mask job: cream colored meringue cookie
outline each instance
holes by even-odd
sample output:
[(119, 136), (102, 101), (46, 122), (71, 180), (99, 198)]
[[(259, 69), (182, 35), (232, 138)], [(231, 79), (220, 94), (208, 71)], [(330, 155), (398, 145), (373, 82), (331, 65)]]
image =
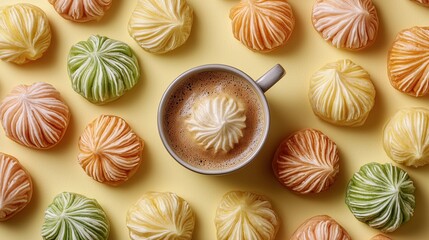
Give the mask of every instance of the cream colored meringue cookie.
[(0, 221), (6, 221), (14, 216), (24, 208), (28, 205), (32, 197), (33, 190), (33, 186), (32, 182), (31, 177), (24, 167), (21, 165), (17, 159), (9, 155), (0, 152)]
[(383, 146), (385, 151), (390, 158), (396, 162), (408, 166), (419, 167), (429, 163), (429, 142), (427, 141), (429, 138), (429, 109), (425, 108), (419, 108), (415, 107), (413, 108), (408, 108), (400, 110), (391, 118), (384, 128), (383, 137)]
[(277, 149), (272, 163), (274, 174), (277, 178), (279, 182), (287, 188), (302, 194), (313, 193), (318, 193), (327, 190), (335, 180), (336, 176), (339, 171), (339, 156), (336, 144), (323, 133), (314, 129), (304, 129), (294, 133), (284, 140)]
[(141, 155), (144, 147), (144, 143), (124, 120), (120, 117), (108, 115), (102, 115), (87, 125), (79, 140), (79, 147), (78, 162), (88, 175), (98, 182), (114, 185), (120, 184), (128, 180), (138, 169), (142, 161)]
[(228, 240), (232, 239), (237, 240), (259, 239), (270, 240), (274, 240), (279, 227), (279, 217), (273, 209), (271, 204), (264, 196), (249, 192), (233, 191), (224, 195), (216, 210), (215, 223), (218, 240)]
[(313, 7), (312, 18), (313, 25), (323, 38), (334, 46), (338, 48), (350, 50), (360, 50), (370, 46), (375, 42), (378, 31), (379, 22), (375, 6), (373, 5), (372, 0), (317, 0)]
[(163, 0), (138, 0), (137, 4), (130, 18), (128, 25), (128, 31), (131, 37), (145, 50), (154, 53), (162, 54), (171, 51), (184, 44), (188, 38), (191, 32), (193, 21), (193, 9), (188, 4), (186, 0), (171, 0), (167, 1)]
[(53, 5), (55, 9), (63, 18), (76, 22), (87, 22), (93, 20), (99, 21), (104, 15), (106, 11), (110, 8), (113, 0), (49, 0), (49, 3)]
[(370, 239), (371, 240), (392, 240), (391, 238), (383, 234), (379, 234), (375, 236)]
[(46, 149), (51, 148), (58, 144), (63, 137), (69, 124), (70, 116), (69, 108), (62, 99), (60, 93), (50, 84), (42, 82), (37, 82), (31, 85), (19, 85), (12, 90), (3, 100), (0, 105), (0, 120), (7, 137), (16, 142), (25, 146), (36, 149)]
[(341, 60), (326, 65), (314, 74), (310, 81), (309, 98), (314, 113), (320, 118), (330, 123), (341, 126), (357, 127), (364, 124), (370, 112), (374, 105), (376, 92), (373, 84), (368, 73), (360, 66), (354, 63), (350, 60)]
[(293, 234), (290, 240), (351, 240), (351, 238), (345, 229), (332, 218), (326, 215), (318, 215), (320, 216), (315, 216), (307, 220), (302, 224), (300, 226)]
[(232, 21), (232, 30), (235, 38), (237, 39), (248, 48), (254, 51), (263, 52), (269, 52), (285, 45), (289, 39), (294, 29), (295, 24), (295, 20), (292, 9), (287, 0), (242, 0), (230, 10), (230, 18)]
[(419, 4), (424, 6), (429, 7), (429, 0), (411, 0), (418, 3), (419, 3)]
[(388, 73), (391, 85), (396, 89), (402, 92), (415, 97), (426, 96), (429, 92), (429, 74), (426, 73), (429, 71), (429, 57), (426, 55), (429, 50), (429, 27), (416, 27), (418, 26), (402, 30), (396, 37), (391, 48), (390, 49), (388, 55)]
[(188, 131), (191, 132), (197, 144), (207, 149), (211, 149), (216, 153), (220, 150), (227, 152), (233, 148), (243, 136), (242, 130), (246, 127), (246, 119), (245, 110), (239, 102), (234, 97), (225, 94), (212, 98), (206, 97), (201, 100), (196, 102), (191, 113), (191, 115), (186, 121)]
[(40, 58), (48, 48), (51, 42), (51, 31), (48, 19), (46, 15), (39, 7), (25, 3), (19, 3), (14, 5), (6, 6), (0, 8), (0, 59), (18, 64), (23, 64)]
[(191, 240), (194, 228), (195, 222), (194, 214), (189, 204), (185, 200), (173, 193), (165, 192), (150, 192), (144, 194), (128, 211), (126, 219), (126, 224), (128, 228), (130, 238), (133, 240), (153, 239), (160, 240)]

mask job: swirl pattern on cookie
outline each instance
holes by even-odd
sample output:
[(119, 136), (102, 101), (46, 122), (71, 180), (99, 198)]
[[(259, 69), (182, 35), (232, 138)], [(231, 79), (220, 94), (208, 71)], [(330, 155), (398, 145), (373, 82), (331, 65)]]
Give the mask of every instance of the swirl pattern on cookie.
[(298, 228), (294, 233), (290, 239), (291, 240), (351, 240), (351, 238), (345, 229), (332, 218), (326, 215), (318, 215), (320, 216), (315, 216), (307, 220), (302, 224)]
[(192, 134), (198, 144), (202, 146), (206, 149), (213, 149), (216, 154), (220, 150), (227, 152), (235, 147), (233, 146), (238, 143), (243, 134), (242, 130), (246, 127), (246, 119), (245, 110), (237, 100), (227, 94), (211, 98), (203, 97), (202, 101), (197, 101), (194, 106), (190, 116), (186, 121), (188, 131)]
[(154, 53), (162, 54), (171, 51), (184, 44), (188, 38), (191, 32), (193, 21), (193, 9), (188, 4), (186, 0), (171, 0), (167, 1), (161, 0), (138, 0), (137, 5), (130, 18), (128, 25), (128, 31), (131, 37), (145, 50)]
[(356, 127), (364, 124), (375, 102), (375, 97), (376, 91), (368, 73), (360, 66), (347, 59), (327, 64), (313, 75), (310, 81), (309, 99), (314, 113), (320, 118), (335, 125)]
[(391, 238), (383, 234), (377, 234), (377, 235), (371, 238), (370, 240), (392, 240)]
[(73, 240), (107, 240), (110, 232), (110, 225), (107, 216), (102, 208), (95, 199), (91, 199), (79, 194), (67, 192), (63, 192), (55, 197), (45, 212), (45, 217), (41, 232), (44, 240), (68, 239)]
[(0, 59), (10, 62), (21, 64), (38, 59), (42, 56), (49, 47), (51, 42), (51, 31), (48, 19), (45, 13), (40, 8), (30, 4), (23, 3), (19, 3), (14, 5), (6, 6), (0, 8)]
[(254, 51), (264, 52), (268, 52), (283, 46), (287, 43), (293, 31), (295, 24), (295, 20), (292, 9), (288, 2), (285, 0), (242, 0), (230, 10), (230, 18), (232, 21), (232, 30), (235, 38), (237, 39), (248, 48)]
[(111, 6), (113, 0), (49, 0), (49, 3), (53, 5), (55, 9), (63, 18), (76, 22), (85, 22), (93, 20), (99, 21), (103, 17), (105, 13)]
[(388, 58), (388, 72), (391, 85), (396, 89), (402, 92), (415, 97), (426, 96), (429, 92), (429, 27), (416, 27), (418, 26), (403, 30), (398, 35), (389, 51)]
[(303, 194), (312, 193), (318, 193), (329, 188), (334, 181), (336, 176), (339, 171), (339, 157), (337, 147), (335, 143), (320, 131), (313, 129), (303, 129), (293, 134), (284, 140), (277, 149), (273, 161), (273, 167), (274, 173), (280, 183), (289, 189)]
[(378, 31), (379, 22), (375, 6), (373, 5), (372, 0), (317, 0), (313, 7), (312, 18), (313, 25), (323, 38), (337, 48), (352, 50), (360, 50), (369, 47), (375, 41)]
[(117, 99), (131, 89), (138, 83), (140, 75), (140, 69), (137, 58), (131, 48), (125, 43), (102, 36), (93, 35), (86, 41), (82, 41), (71, 47), (68, 58), (68, 72), (74, 90), (89, 101), (96, 104), (103, 104)]
[(12, 90), (3, 100), (0, 105), (0, 119), (7, 137), (18, 143), (31, 148), (40, 149), (47, 149), (56, 145), (63, 137), (69, 124), (70, 114), (68, 106), (64, 103), (59, 92), (50, 84), (42, 82), (37, 82), (31, 85), (19, 85)]
[(167, 240), (188, 240), (192, 239), (195, 222), (194, 214), (190, 206), (185, 200), (173, 193), (165, 192), (150, 192), (143, 195), (129, 210), (127, 214), (126, 224), (129, 230), (129, 235), (132, 240), (148, 239)]
[(362, 166), (359, 171), (354, 174), (348, 185), (346, 195), (346, 203), (350, 210), (357, 219), (367, 224), (371, 227), (381, 230), (383, 232), (390, 232), (394, 231), (404, 223), (410, 220), (413, 215), (415, 206), (415, 198), (414, 194), (415, 188), (413, 182), (404, 170), (391, 164), (382, 164), (373, 162)]
[(249, 192), (233, 191), (224, 195), (216, 210), (215, 223), (218, 240), (226, 240), (233, 239), (238, 240), (257, 239), (274, 240), (277, 233), (279, 225), (279, 219), (271, 204), (264, 196)]
[(120, 117), (108, 115), (102, 115), (87, 125), (79, 140), (79, 147), (78, 162), (88, 175), (98, 182), (114, 185), (120, 184), (126, 181), (136, 172), (142, 161), (141, 157), (144, 146), (144, 143), (124, 120)]
[(0, 152), (0, 221), (5, 221), (11, 218), (27, 206), (31, 199), (32, 198), (33, 188), (31, 177), (29, 174), (19, 162), (17, 159), (9, 155)]
[(414, 107), (412, 108), (406, 108), (398, 111), (389, 121), (384, 128), (383, 137), (383, 142), (384, 150), (390, 158), (396, 162), (408, 166), (419, 167), (429, 163), (429, 109)]

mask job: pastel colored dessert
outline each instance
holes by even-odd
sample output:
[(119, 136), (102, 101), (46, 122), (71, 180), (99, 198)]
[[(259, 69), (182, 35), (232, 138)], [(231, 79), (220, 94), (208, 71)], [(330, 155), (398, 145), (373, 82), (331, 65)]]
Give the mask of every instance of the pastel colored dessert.
[(129, 232), (130, 239), (134, 240), (145, 239), (170, 240), (191, 240), (195, 223), (195, 216), (190, 206), (185, 200), (173, 193), (167, 192), (150, 192), (143, 195), (129, 210), (127, 214), (126, 222)]
[(295, 24), (295, 20), (292, 9), (287, 0), (242, 0), (230, 10), (230, 18), (232, 21), (232, 30), (235, 38), (251, 50), (259, 52), (269, 52), (281, 47), (287, 43), (294, 29)]
[(371, 238), (370, 240), (392, 240), (391, 238), (383, 234), (377, 234), (377, 235)]
[(312, 22), (315, 29), (326, 41), (337, 48), (349, 50), (362, 50), (372, 45), (375, 41), (378, 33), (379, 23), (377, 12), (372, 0), (317, 0), (313, 6), (312, 17)]
[(314, 129), (303, 129), (292, 134), (283, 141), (277, 149), (272, 163), (274, 174), (282, 185), (292, 190), (302, 194), (313, 193), (318, 193), (327, 190), (333, 183), (339, 170), (339, 156), (336, 144), (323, 133)]
[(131, 37), (146, 51), (160, 54), (172, 51), (185, 43), (191, 32), (193, 21), (193, 10), (191, 6), (189, 6), (186, 0), (171, 0), (167, 1), (163, 0), (138, 0), (137, 4), (129, 20), (128, 27), (128, 31)]
[(418, 27), (416, 26), (411, 28), (402, 30), (396, 37), (388, 53), (388, 73), (391, 85), (396, 89), (411, 96), (418, 97), (428, 95), (429, 91), (429, 76), (427, 73), (429, 70), (429, 57), (426, 55), (429, 50), (429, 27)]
[(76, 22), (87, 22), (93, 20), (99, 21), (104, 15), (106, 11), (110, 8), (113, 0), (49, 0), (49, 3), (52, 4), (55, 9), (63, 18)]
[(271, 240), (275, 239), (279, 226), (279, 217), (273, 209), (271, 204), (265, 196), (249, 192), (233, 191), (224, 195), (216, 210), (215, 223), (218, 240), (227, 240), (232, 239), (237, 240), (258, 239)]
[(331, 217), (326, 215), (319, 215), (306, 220), (303, 224), (301, 224), (298, 228), (293, 234), (290, 240), (351, 240), (351, 238), (345, 229)]
[(44, 222), (42, 226), (41, 235), (44, 240), (68, 239), (73, 240), (107, 240), (110, 232), (110, 223), (103, 209), (95, 199), (91, 199), (79, 194), (68, 192), (64, 192), (59, 194), (54, 198), (52, 203), (48, 207), (45, 212)]
[(197, 144), (205, 148), (206, 150), (211, 149), (216, 153), (220, 150), (226, 152), (234, 148), (234, 145), (238, 143), (243, 136), (242, 130), (246, 127), (246, 117), (244, 108), (237, 99), (227, 94), (225, 94), (212, 98), (204, 98), (194, 104), (190, 117), (185, 121), (189, 132), (191, 133)]
[(415, 188), (413, 182), (404, 170), (391, 164), (382, 164), (373, 162), (362, 166), (353, 176), (348, 185), (346, 193), (346, 198), (345, 202), (352, 213), (358, 220), (367, 224), (371, 227), (381, 230), (383, 232), (390, 232), (394, 231), (404, 223), (410, 220), (413, 215), (415, 206), (415, 198), (414, 194)]
[(368, 73), (360, 66), (347, 59), (327, 64), (315, 73), (313, 75), (310, 81), (309, 98), (314, 113), (323, 120), (336, 125), (342, 126), (357, 127), (364, 124), (370, 112), (374, 105), (376, 92), (373, 84)]
[(33, 186), (32, 182), (31, 177), (24, 167), (21, 165), (17, 159), (9, 155), (0, 152), (0, 221), (6, 221), (14, 216), (28, 205), (31, 200), (33, 191)]
[(51, 31), (49, 21), (45, 13), (39, 7), (25, 3), (19, 3), (17, 4), (1, 7), (0, 8), (0, 59), (8, 62), (12, 62), (18, 64), (22, 64), (41, 58), (49, 47), (51, 42)]
[(396, 162), (408, 166), (419, 167), (429, 163), (429, 144), (426, 139), (429, 139), (429, 109), (414, 107), (412, 108), (407, 108), (399, 110), (388, 122), (384, 128), (383, 137), (383, 146), (385, 151), (390, 158)]
[(59, 92), (50, 84), (42, 82), (37, 82), (31, 85), (18, 85), (3, 99), (0, 105), (0, 120), (7, 137), (20, 144), (35, 149), (48, 149), (53, 147), (61, 141), (68, 127), (70, 118), (70, 112), (68, 107), (63, 100)]
[(106, 115), (102, 115), (89, 123), (80, 137), (78, 144), (79, 148), (78, 161), (81, 166), (90, 177), (99, 182), (114, 185), (118, 185), (128, 180), (138, 169), (142, 161), (141, 157), (145, 143), (140, 138), (122, 118), (116, 116)]
[(412, 0), (415, 2), (419, 3), (419, 4), (424, 6), (429, 7), (429, 0)]
[(102, 36), (93, 35), (86, 41), (79, 42), (71, 47), (68, 58), (68, 72), (74, 90), (89, 101), (95, 104), (104, 104), (117, 99), (131, 89), (138, 83), (140, 76), (140, 67), (136, 56), (130, 47), (125, 43)]

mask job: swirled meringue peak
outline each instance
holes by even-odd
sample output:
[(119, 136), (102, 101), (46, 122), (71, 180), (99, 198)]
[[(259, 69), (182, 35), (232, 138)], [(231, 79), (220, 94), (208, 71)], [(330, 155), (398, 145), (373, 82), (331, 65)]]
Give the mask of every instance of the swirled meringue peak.
[(53, 5), (55, 9), (63, 18), (76, 22), (87, 22), (93, 20), (99, 21), (104, 15), (106, 11), (110, 8), (113, 0), (49, 0), (49, 3)]
[(234, 98), (225, 94), (214, 97), (204, 97), (199, 101), (195, 102), (191, 116), (186, 121), (188, 131), (192, 134), (197, 144), (205, 148), (207, 150), (212, 148), (216, 154), (220, 150), (227, 152), (233, 148), (243, 136), (242, 130), (246, 127), (246, 119), (245, 110), (239, 102)]
[(391, 164), (382, 164), (373, 162), (362, 166), (359, 171), (354, 174), (348, 185), (346, 193), (346, 203), (349, 209), (358, 220), (367, 224), (371, 227), (381, 230), (383, 232), (390, 232), (394, 231), (404, 223), (410, 220), (413, 215), (415, 206), (415, 197), (414, 193), (415, 189), (413, 182), (406, 171)]

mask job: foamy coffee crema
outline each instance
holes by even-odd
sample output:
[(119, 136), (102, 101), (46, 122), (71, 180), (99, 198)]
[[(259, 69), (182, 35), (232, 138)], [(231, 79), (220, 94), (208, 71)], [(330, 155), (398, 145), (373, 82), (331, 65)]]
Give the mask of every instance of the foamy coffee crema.
[(208, 71), (192, 75), (173, 91), (166, 105), (166, 116), (163, 123), (165, 127), (168, 141), (176, 154), (185, 161), (198, 168), (209, 169), (226, 169), (241, 163), (259, 147), (264, 132), (265, 120), (262, 104), (251, 84), (241, 77), (229, 72), (213, 71)]

